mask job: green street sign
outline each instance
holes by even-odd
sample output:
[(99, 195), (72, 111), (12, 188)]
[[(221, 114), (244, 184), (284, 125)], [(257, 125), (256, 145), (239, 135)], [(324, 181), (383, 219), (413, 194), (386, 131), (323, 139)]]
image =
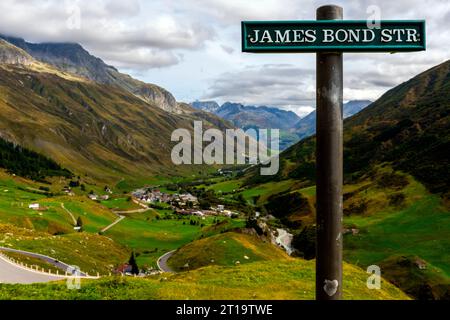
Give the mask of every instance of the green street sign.
[(367, 20), (321, 20), (317, 21), (242, 21), (242, 51), (254, 53), (284, 53), (319, 52), (390, 52), (413, 51), (422, 51), (426, 49), (425, 20), (402, 20), (396, 21), (384, 20), (380, 22), (379, 28), (369, 26)]

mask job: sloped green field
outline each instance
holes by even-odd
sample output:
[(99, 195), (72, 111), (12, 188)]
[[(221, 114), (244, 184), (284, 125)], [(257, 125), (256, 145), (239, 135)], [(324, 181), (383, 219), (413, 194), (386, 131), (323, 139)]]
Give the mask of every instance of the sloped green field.
[[(156, 300), (161, 299), (176, 300), (238, 300), (242, 299), (259, 300), (310, 300), (315, 298), (315, 289), (314, 262), (297, 259), (292, 261), (268, 261), (252, 263), (235, 267), (222, 267), (212, 266), (181, 274), (156, 276), (145, 279), (124, 277), (120, 278), (108, 278), (91, 281), (82, 281), (81, 290), (67, 290), (65, 283), (53, 284), (25, 285), (0, 285), (0, 299), (42, 299), (71, 300), (75, 299), (94, 300), (98, 299), (117, 300), (123, 299), (146, 300)], [(346, 264), (344, 268), (344, 298), (350, 300), (381, 300), (410, 299), (396, 287), (382, 280), (382, 290), (369, 290), (366, 285), (368, 275), (359, 268)]]
[(168, 261), (169, 266), (175, 270), (182, 271), (191, 270), (210, 265), (229, 266), (251, 263), (256, 261), (273, 260), (290, 260), (289, 256), (280, 249), (266, 240), (264, 241), (256, 236), (232, 232), (229, 232), (195, 241), (180, 248)]

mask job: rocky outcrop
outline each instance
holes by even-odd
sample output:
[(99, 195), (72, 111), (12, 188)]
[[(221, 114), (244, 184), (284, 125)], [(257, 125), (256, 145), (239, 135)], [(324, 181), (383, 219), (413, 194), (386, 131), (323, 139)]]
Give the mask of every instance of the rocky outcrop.
[(177, 102), (175, 98), (171, 93), (164, 89), (160, 87), (154, 85), (146, 84), (142, 84), (141, 86), (136, 88), (133, 92), (134, 94), (142, 99), (147, 102), (154, 104), (165, 111), (172, 113), (181, 114), (182, 112), (178, 107)]
[(196, 101), (192, 103), (191, 104), (191, 105), (193, 108), (207, 112), (214, 113), (220, 108), (220, 106), (217, 102), (213, 101)]
[(24, 51), (12, 45), (5, 41), (0, 39), (0, 63), (4, 64), (23, 65), (31, 65), (33, 62), (33, 58), (28, 54)]

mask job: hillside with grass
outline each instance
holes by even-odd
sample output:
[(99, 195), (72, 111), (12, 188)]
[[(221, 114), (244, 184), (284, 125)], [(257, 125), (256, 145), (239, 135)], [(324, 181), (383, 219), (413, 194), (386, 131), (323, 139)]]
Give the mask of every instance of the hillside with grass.
[[(128, 180), (139, 186), (141, 180), (149, 179), (156, 175), (175, 176), (194, 171), (192, 167), (173, 167), (171, 159), (171, 151), (174, 144), (171, 140), (171, 134), (175, 129), (184, 128), (192, 131), (194, 120), (203, 120), (205, 128), (218, 127), (222, 129), (229, 128), (229, 124), (212, 115), (197, 111), (183, 103), (179, 112), (170, 112), (160, 105), (160, 99), (145, 99), (116, 84), (97, 82), (77, 74), (70, 77), (67, 70), (58, 70), (57, 65), (50, 65), (36, 60), (17, 47), (15, 51), (31, 59), (31, 64), (12, 63), (10, 59), (0, 62), (0, 129), (2, 138), (12, 143), (42, 154), (80, 176), (96, 181), (113, 184)], [(6, 51), (5, 46), (0, 46), (0, 52)], [(12, 45), (8, 44), (7, 49), (11, 52)]]
[[(447, 193), (450, 189), (449, 171), (450, 147), (450, 60), (439, 65), (390, 90), (370, 106), (344, 122), (344, 169), (347, 183), (370, 171), (373, 166), (382, 163), (390, 163), (394, 169), (406, 172), (412, 175), (434, 193)], [(315, 182), (315, 136), (304, 140), (292, 147), (282, 154), (279, 174), (275, 177), (265, 177), (259, 176), (256, 169), (248, 176), (247, 183), (252, 184), (283, 180), (290, 178), (302, 181), (307, 185)]]
[(174, 270), (179, 271), (183, 271), (192, 270), (211, 265), (224, 266), (233, 266), (250, 263), (257, 261), (284, 260), (289, 260), (289, 256), (266, 239), (261, 239), (255, 235), (233, 232), (220, 233), (221, 234), (192, 242), (182, 247), (176, 251), (168, 261), (168, 265)]
[(46, 177), (56, 176), (65, 177), (70, 177), (72, 174), (67, 170), (63, 168), (52, 160), (40, 154), (19, 146), (0, 138), (0, 168), (6, 169), (9, 173), (35, 180), (45, 180)]
[[(344, 122), (344, 168), (345, 174), (344, 197), (344, 255), (346, 260), (363, 268), (373, 264), (384, 266), (385, 277), (416, 298), (427, 299), (444, 299), (449, 296), (450, 288), (450, 244), (448, 234), (450, 227), (449, 187), (450, 91), (450, 60), (427, 71), (389, 91), (369, 107)], [(287, 226), (295, 234), (294, 243), (302, 256), (314, 254), (315, 224), (315, 137), (306, 139), (281, 154), (279, 175), (272, 177), (263, 177), (258, 175), (257, 171), (251, 170), (241, 179), (239, 192), (246, 197), (247, 201), (274, 218), (270, 224)]]
[[(226, 267), (212, 266), (184, 273), (144, 278), (107, 278), (91, 281), (82, 281), (81, 290), (67, 290), (66, 283), (22, 286), (0, 284), (0, 299), (18, 299), (83, 300), (126, 300), (130, 299), (137, 300), (261, 300), (310, 300), (315, 298), (315, 287), (314, 262), (299, 259), (290, 261), (270, 261), (256, 262), (234, 267)], [(369, 290), (366, 285), (367, 273), (356, 267), (345, 263), (344, 270), (344, 298), (348, 300), (409, 300), (408, 296), (388, 282), (382, 281), (382, 290)]]

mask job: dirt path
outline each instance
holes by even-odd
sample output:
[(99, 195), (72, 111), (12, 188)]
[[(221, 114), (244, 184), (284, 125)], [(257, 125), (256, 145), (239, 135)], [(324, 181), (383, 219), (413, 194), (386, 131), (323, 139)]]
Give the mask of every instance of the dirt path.
[(113, 209), (113, 213), (118, 214), (127, 214), (138, 213), (142, 213), (146, 212), (150, 210), (150, 208), (145, 208), (147, 209), (139, 209), (124, 211), (114, 211)]
[(77, 225), (77, 221), (74, 216), (69, 210), (65, 208), (64, 203), (61, 203), (61, 208), (67, 212), (70, 216), (74, 224), (75, 227)]
[(113, 227), (117, 224), (124, 219), (125, 219), (125, 216), (119, 216), (119, 218), (111, 224), (100, 231), (103, 233), (104, 233)]

